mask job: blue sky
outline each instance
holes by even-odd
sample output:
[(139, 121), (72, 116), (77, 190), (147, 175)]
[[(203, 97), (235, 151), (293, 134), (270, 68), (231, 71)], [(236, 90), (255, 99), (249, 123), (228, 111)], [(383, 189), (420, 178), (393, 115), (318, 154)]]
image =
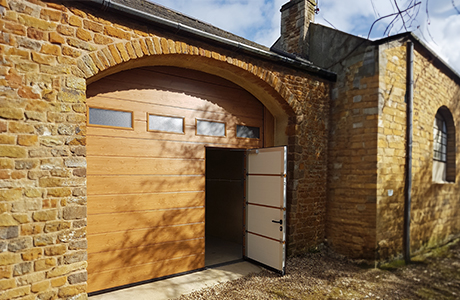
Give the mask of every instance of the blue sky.
[[(148, 0), (185, 14), (264, 45), (271, 46), (279, 36), (280, 26), (280, 7), (289, 0)], [(406, 24), (409, 31), (413, 31), (427, 43), (430, 47), (460, 74), (460, 0), (397, 0), (398, 6), (402, 10), (408, 7), (410, 3), (421, 2), (413, 13), (419, 12), (414, 22)], [(316, 22), (329, 27), (333, 26), (342, 31), (360, 36), (367, 37), (372, 23), (380, 17), (393, 13), (397, 11), (393, 0), (317, 0), (319, 12), (316, 16)], [(387, 18), (375, 24), (371, 35), (372, 39), (384, 37), (384, 31), (393, 18)], [(405, 31), (399, 19), (392, 28), (390, 35), (396, 34)], [(454, 8), (453, 3), (457, 7), (459, 11)]]

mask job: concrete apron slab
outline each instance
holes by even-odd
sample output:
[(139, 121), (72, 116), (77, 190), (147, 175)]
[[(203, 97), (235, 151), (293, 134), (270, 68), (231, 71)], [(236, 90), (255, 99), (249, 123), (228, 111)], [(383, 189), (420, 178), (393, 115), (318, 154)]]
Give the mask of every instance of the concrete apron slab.
[(200, 289), (213, 286), (220, 283), (237, 279), (242, 277), (251, 273), (259, 273), (263, 268), (245, 261), (233, 264), (212, 268), (197, 272), (181, 276), (158, 281), (100, 295), (96, 295), (89, 298), (91, 300), (124, 300), (128, 299), (145, 300), (153, 300), (174, 299), (179, 297), (184, 294), (187, 294)]

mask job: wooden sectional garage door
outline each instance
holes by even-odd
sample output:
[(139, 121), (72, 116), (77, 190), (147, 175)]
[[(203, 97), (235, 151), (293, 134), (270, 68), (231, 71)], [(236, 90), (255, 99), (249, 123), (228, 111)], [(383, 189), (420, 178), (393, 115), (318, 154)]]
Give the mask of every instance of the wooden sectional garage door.
[(196, 269), (204, 267), (205, 177), (205, 147), (255, 148), (273, 144), (273, 118), (258, 100), (244, 90), (230, 82), (214, 76), (185, 69), (162, 67), (148, 67), (121, 72), (107, 77), (89, 85), (87, 93), (89, 116), (87, 131), (88, 193), (88, 291), (92, 292)]

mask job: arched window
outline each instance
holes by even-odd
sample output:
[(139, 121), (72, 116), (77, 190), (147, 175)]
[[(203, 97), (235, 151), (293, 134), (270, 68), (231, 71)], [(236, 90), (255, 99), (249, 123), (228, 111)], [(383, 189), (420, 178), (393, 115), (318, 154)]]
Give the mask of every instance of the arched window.
[(439, 108), (434, 119), (433, 130), (433, 161), (432, 180), (439, 183), (446, 182), (454, 182), (456, 173), (455, 170), (455, 126), (453, 120), (452, 115), (447, 107), (444, 106)]
[(433, 132), (433, 139), (434, 157), (433, 155), (434, 160), (439, 161), (445, 163), (447, 162), (447, 128), (446, 123), (444, 119), (441, 114), (437, 114), (434, 121)]

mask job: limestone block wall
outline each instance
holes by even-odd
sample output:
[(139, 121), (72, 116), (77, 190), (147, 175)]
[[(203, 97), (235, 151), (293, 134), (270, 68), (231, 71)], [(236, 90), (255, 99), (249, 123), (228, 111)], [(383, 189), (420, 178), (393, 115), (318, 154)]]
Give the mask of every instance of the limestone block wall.
[(289, 139), (288, 170), (288, 255), (299, 254), (309, 250), (324, 242), (326, 226), (327, 172), (328, 149), (329, 107), (329, 91), (330, 83), (315, 82), (307, 78), (293, 77), (289, 84), (301, 103), (298, 113), (290, 123), (296, 123), (288, 128)]
[(327, 140), (330, 82), (302, 71), (200, 41), (170, 33), (136, 21), (81, 4), (77, 1), (0, 0), (0, 250), (0, 299), (86, 299), (87, 262), (86, 219), (86, 99), (85, 92), (87, 83), (120, 70), (148, 65), (168, 65), (195, 69), (221, 76), (240, 85), (252, 93), (271, 110), (281, 107), (282, 113), (275, 114), (276, 119), (287, 115), (285, 126), (279, 125), (289, 147), (288, 202), (288, 253), (299, 253), (324, 241), (325, 227)]
[[(335, 251), (354, 257), (382, 260), (389, 259), (402, 254), (405, 161), (406, 147), (406, 49), (404, 39), (384, 40), (374, 43), (315, 24), (310, 24), (309, 44), (310, 58), (313, 62), (338, 74), (338, 79), (332, 90), (328, 167), (328, 197), (326, 217), (326, 239)], [(411, 245), (413, 253), (423, 248), (438, 245), (459, 233), (458, 216), (458, 174), (455, 183), (432, 183), (433, 151), (433, 123), (436, 112), (441, 106), (446, 106), (454, 117), (454, 124), (458, 125), (459, 84), (458, 76), (452, 72), (421, 45), (416, 43), (415, 57), (413, 175), (411, 230)], [(457, 149), (457, 171), (459, 158)], [(456, 139), (459, 143), (458, 129)]]
[(338, 252), (351, 257), (368, 258), (373, 259), (375, 250), (375, 229), (377, 170), (377, 130), (379, 111), (378, 99), (379, 87), (378, 52), (376, 47), (369, 41), (356, 37), (316, 24), (311, 24), (309, 38), (310, 59), (319, 66), (329, 69), (338, 74), (338, 78), (333, 87), (331, 100), (330, 117), (328, 161), (328, 176), (326, 218), (326, 236), (328, 245)]
[(377, 146), (378, 96), (377, 52), (370, 46), (362, 49), (354, 58), (347, 61), (342, 80), (337, 83), (331, 105), (331, 124), (329, 142), (327, 224), (326, 230), (328, 243), (335, 250), (350, 257), (373, 258), (375, 246), (375, 225), (377, 172), (376, 159)]
[(60, 6), (40, 2), (12, 1), (0, 1), (0, 53), (1, 57), (0, 70), (0, 175), (0, 299), (36, 299), (51, 299), (82, 295), (86, 290), (86, 205), (85, 112), (85, 79), (72, 75), (70, 62), (74, 58), (63, 54), (71, 46), (61, 46), (65, 39), (58, 31), (65, 28), (72, 30), (71, 26), (58, 23), (67, 16)]
[[(423, 248), (441, 244), (460, 232), (459, 205), (459, 175), (454, 183), (432, 183), (433, 149), (433, 123), (437, 110), (444, 105), (449, 109), (454, 117), (454, 124), (458, 126), (460, 91), (458, 81), (448, 70), (433, 63), (433, 57), (416, 44), (414, 64), (414, 78), (413, 171), (411, 225), (411, 247), (412, 253)], [(380, 46), (380, 75), (381, 97), (380, 102), (382, 113), (378, 129), (378, 149), (377, 224), (378, 258), (386, 259), (398, 256), (402, 253), (405, 157), (406, 141), (406, 106), (405, 102), (406, 76), (406, 42), (394, 41)], [(457, 150), (457, 167), (460, 158)], [(457, 130), (456, 141), (460, 142)]]
[[(404, 204), (405, 169), (406, 141), (406, 105), (405, 101), (406, 85), (406, 47), (397, 43), (380, 45), (380, 85), (381, 89), (380, 100), (382, 114), (379, 121), (378, 136), (378, 182), (377, 193), (378, 203), (377, 222), (378, 258), (384, 259), (396, 254), (402, 253), (403, 218)], [(415, 153), (418, 145), (414, 144)]]

